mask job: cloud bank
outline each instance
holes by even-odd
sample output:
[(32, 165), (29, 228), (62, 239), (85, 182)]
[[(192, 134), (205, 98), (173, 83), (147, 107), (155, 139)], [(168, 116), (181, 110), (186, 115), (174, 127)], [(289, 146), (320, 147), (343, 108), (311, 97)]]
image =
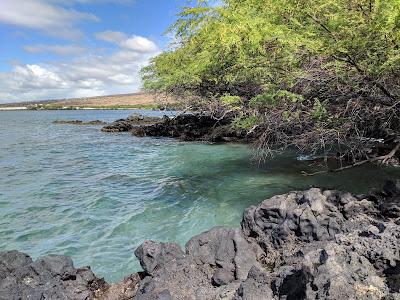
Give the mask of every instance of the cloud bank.
[[(113, 31), (98, 32), (92, 36), (85, 35), (80, 26), (82, 22), (102, 22), (95, 14), (74, 10), (74, 4), (80, 4), (81, 10), (100, 3), (125, 4), (132, 4), (134, 0), (0, 0), (0, 22), (17, 28), (21, 34), (26, 35), (26, 30), (38, 32), (47, 38), (36, 43), (21, 46), (26, 53), (33, 54), (50, 54), (56, 57), (53, 61), (37, 62), (27, 64), (17, 63), (13, 65), (10, 71), (0, 73), (0, 103), (60, 98), (81, 97), (131, 92), (140, 89), (140, 69), (148, 63), (149, 59), (160, 52), (159, 48), (154, 42), (147, 38), (139, 35), (129, 35), (123, 32)], [(98, 47), (99, 41), (106, 42), (106, 46), (102, 48)], [(85, 45), (91, 46), (81, 46), (84, 37)], [(20, 61), (17, 56), (15, 61)], [(54, 38), (57, 42), (53, 43)]]
[[(14, 65), (11, 72), (0, 72), (0, 102), (29, 101), (29, 100), (82, 97), (120, 93), (139, 90), (141, 85), (139, 73), (140, 69), (148, 63), (149, 59), (159, 53), (159, 49), (155, 43), (144, 37), (135, 35), (131, 36), (120, 33), (122, 38), (116, 42), (110, 41), (118, 45), (115, 51), (103, 53), (95, 49), (90, 49), (70, 60), (62, 61), (57, 61), (39, 64)], [(68, 46), (54, 46), (39, 45), (26, 47), (27, 51), (34, 52), (53, 51), (61, 54), (85, 50)]]

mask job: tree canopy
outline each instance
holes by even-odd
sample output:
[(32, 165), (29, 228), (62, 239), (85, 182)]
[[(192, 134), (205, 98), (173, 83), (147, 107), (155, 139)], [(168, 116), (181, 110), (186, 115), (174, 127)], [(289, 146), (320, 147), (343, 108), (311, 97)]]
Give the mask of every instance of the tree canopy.
[(171, 26), (170, 31), (175, 37), (170, 49), (154, 58), (149, 66), (142, 71), (145, 88), (151, 91), (164, 93), (185, 99), (198, 99), (203, 107), (217, 107), (236, 112), (234, 124), (251, 132), (257, 132), (259, 137), (258, 148), (267, 152), (292, 146), (308, 152), (337, 152), (340, 156), (367, 157), (371, 147), (381, 138), (386, 143), (397, 142), (400, 126), (400, 0), (225, 0), (213, 5), (204, 0), (198, 0), (188, 7), (183, 8), (176, 23)]

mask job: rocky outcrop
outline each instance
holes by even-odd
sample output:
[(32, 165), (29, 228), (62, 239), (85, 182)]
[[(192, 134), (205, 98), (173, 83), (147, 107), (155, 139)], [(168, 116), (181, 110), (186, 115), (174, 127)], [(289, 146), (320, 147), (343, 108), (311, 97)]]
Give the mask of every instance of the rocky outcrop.
[(110, 285), (103, 280), (95, 276), (89, 267), (75, 268), (70, 257), (53, 255), (44, 257), (34, 261), (26, 254), (16, 251), (0, 252), (0, 300), (42, 300), (46, 299), (51, 300), (87, 300), (91, 299), (100, 300), (125, 300), (132, 299), (136, 294), (141, 279), (140, 274), (133, 274), (118, 283)]
[(153, 124), (157, 123), (161, 121), (161, 118), (157, 117), (151, 117), (145, 116), (138, 114), (134, 114), (125, 119), (121, 119), (117, 120), (110, 124), (102, 128), (103, 133), (104, 132), (128, 132), (139, 126)]
[(209, 115), (203, 114), (182, 114), (174, 117), (152, 118), (141, 116), (132, 116), (127, 119), (118, 120), (102, 129), (104, 132), (122, 132), (127, 131), (132, 132), (133, 135), (141, 137), (147, 136), (156, 137), (166, 137), (177, 138), (186, 141), (200, 141), (223, 142), (246, 141), (252, 139), (245, 131), (234, 129), (231, 124), (232, 118), (228, 117), (218, 120)]
[(386, 201), (384, 195), (357, 198), (349, 194), (335, 191), (323, 191), (319, 189), (311, 189), (304, 192), (296, 192), (274, 197), (246, 210), (242, 224), (243, 231), (250, 239), (262, 247), (265, 255), (262, 261), (275, 296), (280, 298), (284, 296), (288, 299), (383, 299), (399, 298), (400, 286), (389, 282), (393, 281), (384, 274), (399, 265), (400, 249), (400, 227), (396, 224), (397, 220), (385, 217), (378, 208)]
[(394, 182), (388, 182), (383, 191), (365, 196), (356, 196), (343, 192), (314, 188), (304, 191), (275, 196), (247, 209), (244, 213), (241, 228), (228, 228), (218, 227), (194, 237), (187, 243), (184, 250), (177, 244), (146, 241), (135, 251), (144, 272), (132, 275), (120, 283), (111, 286), (98, 279), (87, 269), (75, 270), (68, 258), (52, 257), (33, 262), (25, 255), (15, 252), (8, 252), (0, 255), (0, 297), (11, 296), (3, 299), (18, 299), (27, 295), (33, 295), (36, 290), (43, 295), (58, 293), (66, 299), (128, 299), (183, 299), (232, 299), (237, 300), (290, 299), (400, 299), (400, 189)]
[[(187, 243), (185, 253), (176, 244), (166, 244), (146, 241), (135, 253), (141, 262), (144, 270), (144, 277), (140, 282), (136, 299), (307, 299), (400, 299), (400, 230), (398, 213), (400, 193), (394, 183), (387, 185), (383, 193), (372, 194), (367, 197), (356, 197), (348, 193), (314, 188), (303, 192), (294, 192), (273, 197), (245, 211), (241, 229), (216, 228), (193, 238)], [(391, 210), (387, 211), (386, 204), (390, 204)]]
[(247, 242), (240, 229), (215, 228), (191, 239), (186, 245), (186, 249), (184, 253), (177, 244), (161, 243), (150, 241), (145, 242), (134, 252), (140, 261), (145, 273), (145, 277), (140, 283), (136, 299), (157, 299), (162, 296), (166, 299), (220, 299), (220, 297), (231, 299), (239, 286), (241, 281), (246, 279), (249, 271), (253, 266), (260, 266), (257, 259), (259, 247)]
[(220, 141), (233, 141), (245, 138), (242, 134), (232, 129), (230, 124), (231, 120), (229, 118), (225, 118), (219, 121), (209, 115), (197, 114), (183, 114), (172, 118), (164, 116), (161, 122), (151, 125), (137, 127), (133, 129), (132, 133), (137, 136), (159, 136), (176, 138), (187, 141), (201, 140), (217, 142)]
[(49, 256), (34, 261), (28, 256), (22, 253), (14, 251), (0, 253), (0, 299), (5, 300), (30, 299), (34, 300), (45, 299), (71, 299), (82, 300), (93, 299), (95, 295), (95, 291), (105, 287), (106, 283), (102, 280), (97, 278), (92, 272), (89, 267), (77, 269), (73, 266), (71, 258), (63, 256)]

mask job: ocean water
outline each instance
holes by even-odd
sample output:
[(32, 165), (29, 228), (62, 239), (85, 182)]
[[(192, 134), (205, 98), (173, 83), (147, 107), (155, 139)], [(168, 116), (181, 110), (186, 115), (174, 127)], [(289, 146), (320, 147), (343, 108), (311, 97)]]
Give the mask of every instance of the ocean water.
[[(243, 145), (234, 144), (216, 145), (182, 142), (165, 138), (136, 138), (127, 133), (104, 133), (100, 131), (101, 126), (85, 126), (52, 124), (57, 119), (103, 120), (107, 122), (130, 115), (135, 111), (19, 111), (15, 112), (0, 112), (0, 251), (16, 249), (25, 252), (35, 258), (50, 254), (60, 254), (72, 256), (76, 266), (90, 265), (97, 276), (104, 276), (107, 281), (114, 282), (141, 269), (132, 251), (145, 240), (174, 241), (182, 245), (192, 236), (217, 225), (230, 226), (239, 226), (243, 210), (275, 194), (315, 186), (347, 190), (357, 193), (366, 193), (368, 189), (380, 187), (386, 178), (399, 177), (399, 170), (365, 166), (337, 174), (324, 174), (312, 177), (302, 177), (301, 171), (310, 169), (307, 161), (298, 160), (289, 153), (278, 157), (263, 164), (259, 164), (252, 160), (250, 149)], [(155, 111), (138, 111), (150, 115), (160, 115)]]

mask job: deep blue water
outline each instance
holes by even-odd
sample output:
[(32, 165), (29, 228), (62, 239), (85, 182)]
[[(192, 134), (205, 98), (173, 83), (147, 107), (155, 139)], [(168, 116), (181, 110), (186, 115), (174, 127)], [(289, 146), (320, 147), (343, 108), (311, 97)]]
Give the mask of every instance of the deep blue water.
[[(175, 241), (183, 245), (190, 237), (217, 225), (238, 226), (244, 209), (274, 194), (308, 187), (312, 185), (343, 189), (358, 193), (364, 193), (370, 188), (379, 187), (385, 178), (399, 176), (398, 171), (367, 166), (338, 174), (328, 174), (312, 177), (301, 176), (301, 170), (307, 169), (307, 162), (297, 160), (288, 154), (259, 165), (252, 160), (249, 149), (242, 145), (212, 145), (197, 143), (187, 143), (165, 138), (137, 138), (125, 133), (115, 134), (100, 132), (100, 126), (52, 125), (55, 119), (71, 119), (112, 121), (130, 115), (134, 111), (19, 111), (15, 112), (0, 112), (0, 251), (15, 249), (26, 252), (34, 258), (49, 254), (62, 254), (72, 256), (77, 266), (90, 265), (96, 274), (103, 276), (109, 281), (116, 281), (140, 268), (133, 253), (134, 249), (146, 239), (165, 241)], [(147, 110), (146, 114), (156, 115), (161, 113)]]

